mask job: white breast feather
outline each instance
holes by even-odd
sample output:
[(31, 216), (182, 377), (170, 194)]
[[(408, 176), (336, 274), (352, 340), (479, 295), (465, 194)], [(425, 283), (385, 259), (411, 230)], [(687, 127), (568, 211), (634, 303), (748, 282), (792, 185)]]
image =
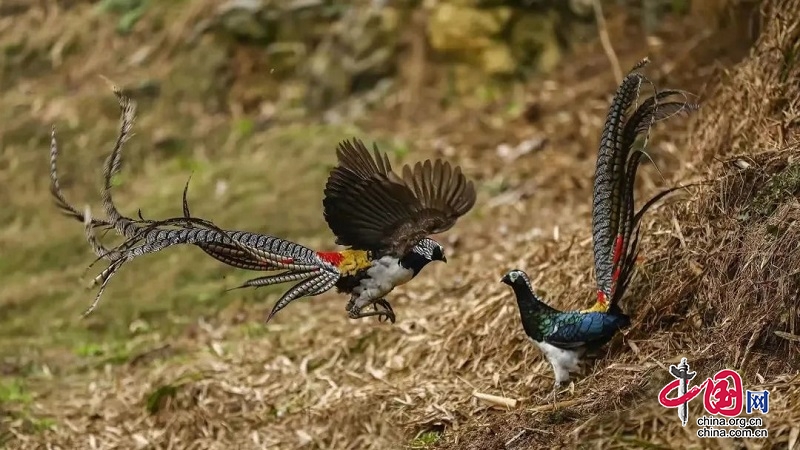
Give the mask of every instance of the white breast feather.
[(579, 370), (579, 360), (585, 350), (583, 347), (575, 349), (562, 349), (545, 342), (537, 342), (532, 340), (542, 352), (550, 363), (555, 373), (555, 382), (558, 384), (568, 381), (570, 377), (569, 373)]
[(353, 291), (356, 294), (363, 299), (377, 299), (387, 294), (396, 286), (406, 283), (411, 280), (414, 272), (410, 269), (406, 269), (401, 266), (397, 258), (385, 256), (373, 262), (372, 267), (367, 270), (367, 275)]

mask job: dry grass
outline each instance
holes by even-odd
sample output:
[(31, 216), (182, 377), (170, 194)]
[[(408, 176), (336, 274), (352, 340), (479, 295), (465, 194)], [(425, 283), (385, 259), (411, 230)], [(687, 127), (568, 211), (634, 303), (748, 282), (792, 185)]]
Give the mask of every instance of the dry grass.
[[(688, 448), (743, 445), (785, 449), (796, 442), (800, 420), (797, 328), (800, 255), (797, 245), (798, 148), (789, 144), (797, 123), (792, 111), (797, 98), (798, 17), (787, 2), (768, 0), (762, 36), (749, 57), (729, 69), (704, 105), (688, 139), (667, 131), (680, 129), (680, 121), (655, 130), (658, 163), (682, 179), (702, 177), (715, 180), (710, 187), (677, 197), (648, 216), (642, 253), (647, 257), (624, 308), (634, 313), (634, 327), (605, 348), (556, 409), (540, 400), (552, 383), (550, 368), (524, 337), (510, 291), (498, 279), (513, 266), (526, 269), (549, 302), (565, 308), (587, 305), (593, 288), (588, 209), (596, 140), (614, 80), (610, 73), (557, 80), (537, 89), (533, 103), (542, 112), (530, 123), (493, 110), (451, 112), (431, 121), (416, 117), (413, 130), (391, 123), (384, 127), (412, 144), (415, 160), (431, 153), (447, 154), (480, 180), (479, 207), (447, 235), (449, 264), (429, 267), (425, 274), (392, 294), (399, 321), (394, 326), (345, 319), (343, 299), (332, 294), (296, 304), (265, 327), (259, 322), (275, 297), (256, 291), (226, 301), (218, 292), (238, 280), (207, 280), (232, 273), (200, 258), (195, 268), (181, 266), (199, 252), (194, 249), (156, 256), (117, 277), (92, 322), (75, 320), (91, 296), (74, 282), (83, 267), (63, 269), (91, 258), (80, 240), (81, 227), (40, 209), (46, 198), (46, 128), (40, 143), (4, 136), (13, 151), (0, 169), (0, 179), (31, 195), (29, 201), (0, 192), (26, 219), (0, 230), (0, 241), (22, 256), (3, 267), (5, 292), (0, 297), (6, 321), (26, 336), (2, 347), (4, 362), (17, 372), (4, 380), (1, 431), (13, 448), (333, 448), (338, 449), (437, 448), (552, 448), (558, 446)], [(117, 201), (128, 211), (141, 199), (152, 217), (178, 212), (178, 196), (188, 169), (145, 160), (142, 145), (182, 107), (203, 123), (191, 129), (188, 145), (202, 146), (190, 154), (216, 157), (194, 192), (211, 199), (220, 178), (242, 190), (205, 202), (195, 201), (197, 212), (230, 227), (261, 229), (320, 245), (326, 236), (316, 207), (325, 172), (312, 169), (331, 156), (329, 146), (343, 131), (301, 127), (255, 133), (249, 140), (216, 128), (230, 118), (204, 115), (203, 100), (177, 101), (179, 91), (151, 103), (140, 102), (138, 127), (124, 172), (142, 184), (122, 187)], [(702, 378), (725, 366), (742, 371), (747, 389), (770, 388), (769, 441), (739, 444), (696, 440), (693, 425), (682, 429), (674, 411), (658, 407), (655, 394), (668, 380), (665, 366), (686, 356)], [(47, 105), (61, 105), (41, 122), (72, 117), (79, 123), (71, 138), (79, 140), (92, 118), (104, 132), (84, 132), (87, 151), (73, 151), (66, 136), (64, 160), (100, 161), (115, 120), (111, 95), (83, 86), (77, 98), (100, 111), (82, 109), (51, 91)], [(494, 144), (547, 135), (545, 147), (508, 163), (499, 163)], [(299, 167), (274, 163), (273, 147), (300, 152)], [(499, 408), (472, 395), (475, 391), (518, 400), (514, 408)], [(64, 247), (57, 260), (17, 266), (58, 244)], [(269, 196), (257, 187), (289, 172), (311, 174), (269, 186), (279, 193)], [(100, 358), (71, 348), (76, 331), (101, 352)], [(626, 67), (641, 56), (642, 48), (617, 49)], [(13, 162), (35, 166), (26, 180), (13, 176)], [(44, 235), (30, 243), (18, 241), (26, 226)], [(658, 178), (645, 170), (641, 192), (651, 192)], [(18, 83), (4, 105), (23, 103)], [(592, 57), (567, 65), (591, 71)], [(89, 74), (78, 61), (63, 72)], [(55, 78), (44, 77), (28, 83), (40, 89)], [(22, 153), (31, 145), (42, 151), (33, 158)], [(32, 356), (18, 350), (23, 343), (37, 349)], [(90, 198), (88, 193), (71, 190), (70, 198)], [(19, 133), (26, 125), (11, 121), (9, 129)], [(667, 53), (651, 56), (654, 61), (670, 61)], [(662, 88), (675, 83), (655, 76)], [(97, 173), (80, 176), (84, 185)], [(205, 295), (204, 308), (192, 305)]]
[[(791, 2), (765, 2), (763, 31), (750, 56), (726, 72), (703, 108), (702, 119), (696, 122), (684, 150), (688, 163), (683, 177), (700, 174), (714, 182), (677, 208), (656, 213), (646, 244), (650, 258), (627, 305), (636, 312), (636, 326), (627, 336), (628, 350), (615, 353), (576, 387), (575, 402), (563, 409), (555, 426), (551, 414), (509, 414), (516, 425), (508, 428), (506, 417), (487, 421), (486, 428), (467, 432), (453, 448), (522, 448), (527, 444), (551, 447), (554, 441), (542, 436), (541, 429), (554, 434), (555, 441), (604, 448), (618, 446), (670, 448), (715, 447), (717, 443), (697, 439), (694, 426), (682, 428), (673, 411), (659, 407), (655, 399), (658, 391), (668, 379), (665, 366), (687, 356), (699, 373), (710, 374), (722, 368), (736, 368), (755, 389), (769, 389), (776, 401), (766, 422), (770, 440), (733, 443), (723, 445), (769, 448), (794, 448), (798, 439), (800, 380), (798, 373), (800, 261), (797, 222), (799, 208), (796, 195), (800, 190), (797, 165), (800, 147), (795, 139), (798, 123), (800, 31), (797, 26), (800, 13)], [(566, 276), (575, 263), (571, 261), (561, 269)], [(701, 414), (698, 404), (691, 414)], [(514, 437), (514, 445), (504, 445)]]

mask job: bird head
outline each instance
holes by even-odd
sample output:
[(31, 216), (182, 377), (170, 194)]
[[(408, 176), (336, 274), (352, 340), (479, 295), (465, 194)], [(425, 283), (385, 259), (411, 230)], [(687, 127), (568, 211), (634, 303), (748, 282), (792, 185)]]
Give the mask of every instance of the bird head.
[(424, 238), (413, 247), (405, 256), (401, 258), (400, 262), (402, 266), (412, 269), (415, 276), (429, 263), (433, 261), (441, 261), (446, 262), (447, 260), (445, 256), (443, 247), (437, 242), (428, 238)]
[(517, 286), (526, 287), (530, 287), (530, 283), (529, 279), (527, 275), (524, 271), (518, 269), (514, 269), (506, 273), (500, 281), (512, 287)]
[(508, 285), (513, 289), (520, 306), (532, 304), (544, 304), (536, 295), (533, 291), (531, 282), (526, 272), (518, 269), (514, 269), (506, 273), (500, 281)]
[(423, 238), (411, 251), (423, 257), (427, 262), (438, 261), (447, 262), (446, 256), (444, 254), (444, 250), (443, 246), (434, 240), (429, 238)]

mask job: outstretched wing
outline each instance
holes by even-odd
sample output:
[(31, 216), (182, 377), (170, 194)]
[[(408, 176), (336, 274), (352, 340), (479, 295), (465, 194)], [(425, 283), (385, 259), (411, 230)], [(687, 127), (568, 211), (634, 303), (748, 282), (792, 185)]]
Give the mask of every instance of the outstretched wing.
[(337, 238), (336, 243), (359, 249), (370, 250), (380, 254), (405, 255), (421, 238), (450, 229), (459, 217), (465, 214), (474, 206), (476, 195), (473, 183), (465, 177), (458, 166), (454, 168), (447, 162), (439, 160), (416, 163), (413, 168), (407, 165), (403, 167), (402, 178), (393, 172), (387, 157), (373, 145), (374, 160), (361, 140), (342, 141), (337, 148), (338, 164), (332, 171), (325, 186), (324, 215), (330, 228)]

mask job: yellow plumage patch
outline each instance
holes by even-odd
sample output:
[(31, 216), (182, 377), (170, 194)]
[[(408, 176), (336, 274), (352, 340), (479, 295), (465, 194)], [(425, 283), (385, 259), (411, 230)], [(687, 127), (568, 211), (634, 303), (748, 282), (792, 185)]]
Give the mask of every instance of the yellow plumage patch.
[(341, 252), (342, 258), (341, 262), (338, 265), (338, 269), (345, 275), (353, 275), (359, 271), (371, 267), (372, 262), (368, 251), (360, 250), (345, 250)]
[(610, 308), (608, 297), (603, 291), (598, 291), (597, 296), (597, 300), (595, 304), (591, 308), (580, 311), (582, 313), (589, 313), (594, 312), (607, 313)]
[(599, 302), (597, 302), (590, 308), (579, 311), (582, 313), (586, 313), (597, 312), (604, 313), (608, 312), (609, 308), (610, 307), (606, 304)]

